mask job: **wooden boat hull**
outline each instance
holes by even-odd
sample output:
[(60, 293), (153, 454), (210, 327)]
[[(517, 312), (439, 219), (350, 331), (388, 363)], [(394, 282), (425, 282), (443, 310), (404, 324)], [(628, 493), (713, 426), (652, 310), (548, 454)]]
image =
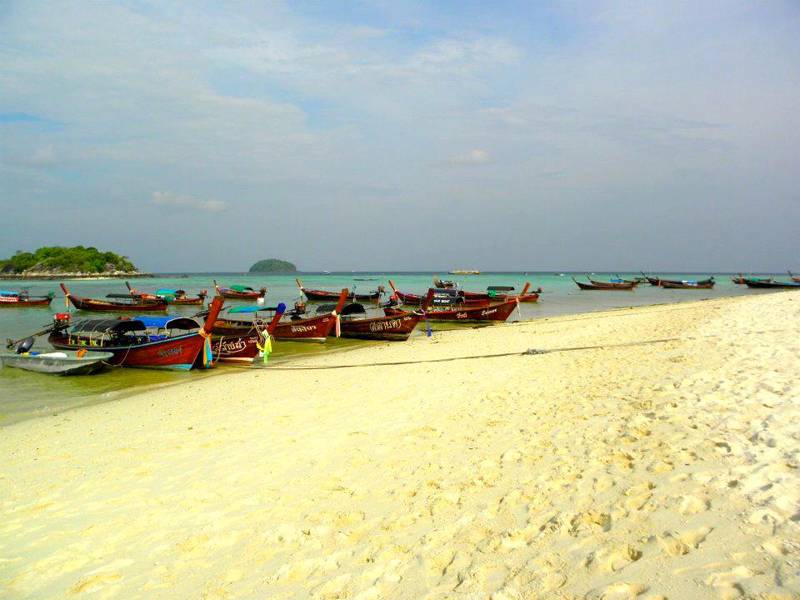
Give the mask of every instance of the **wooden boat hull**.
[(106, 367), (105, 362), (113, 357), (112, 353), (104, 352), (95, 352), (80, 358), (76, 356), (76, 352), (69, 352), (67, 357), (46, 356), (51, 353), (34, 355), (28, 354), (0, 354), (0, 367), (17, 368), (38, 373), (60, 375), (88, 375), (99, 371)]
[(400, 341), (407, 340), (423, 316), (417, 313), (404, 312), (398, 315), (362, 319), (346, 320), (341, 321), (341, 337), (347, 338), (371, 340)]
[(250, 330), (253, 332), (244, 335), (236, 336), (213, 336), (211, 342), (212, 353), (215, 362), (229, 362), (233, 363), (240, 362), (252, 362), (258, 354), (258, 347), (259, 337), (255, 330)]
[[(513, 312), (517, 305), (517, 300), (510, 301), (478, 307), (465, 307), (458, 309), (432, 310), (426, 312), (425, 318), (429, 321), (435, 322), (437, 321), (470, 323), (503, 322), (507, 320)], [(399, 316), (406, 311), (390, 308), (384, 308), (385, 316)]]
[(631, 291), (636, 288), (636, 283), (627, 284), (623, 283), (595, 282), (590, 280), (590, 283), (583, 283), (574, 279), (573, 280), (581, 290), (588, 291)]
[[(330, 292), (323, 290), (309, 290), (302, 288), (303, 293), (309, 301), (327, 301), (334, 302), (339, 301), (340, 293), (334, 292)], [(349, 293), (346, 300), (364, 301), (377, 300), (380, 296), (380, 292), (376, 291), (368, 294), (359, 294)]]
[(689, 283), (679, 282), (666, 281), (662, 281), (662, 287), (666, 289), (712, 289), (714, 286), (714, 282), (693, 284)]
[[(273, 331), (272, 337), (277, 340), (305, 341), (310, 342), (324, 342), (336, 324), (336, 317), (330, 313), (306, 319), (291, 320), (279, 322)], [(212, 334), (222, 336), (237, 336), (258, 335), (252, 323), (222, 319), (218, 319), (212, 328)]]
[(105, 301), (93, 299), (77, 297), (69, 295), (68, 299), (76, 309), (80, 310), (98, 312), (134, 312), (138, 313), (147, 312), (159, 312), (166, 311), (168, 306), (166, 301), (161, 302), (135, 303), (130, 304)]
[(62, 332), (55, 332), (47, 339), (53, 347), (63, 350), (77, 350), (84, 349), (88, 352), (108, 352), (113, 355), (107, 362), (113, 365), (127, 367), (178, 370), (190, 370), (195, 363), (203, 347), (205, 340), (199, 333), (195, 333), (133, 346), (113, 347), (106, 346), (100, 347), (87, 346), (72, 343), (68, 335)]
[(14, 300), (4, 299), (0, 296), (0, 308), (16, 308), (39, 307), (49, 307), (52, 301), (52, 298), (33, 299), (25, 298), (18, 298)]
[(254, 301), (265, 297), (265, 293), (259, 292), (242, 292), (228, 291), (218, 290), (218, 294), (224, 298), (229, 299), (243, 300)]
[(796, 282), (777, 282), (773, 281), (771, 282), (747, 279), (744, 281), (748, 288), (765, 289), (800, 289), (800, 283)]

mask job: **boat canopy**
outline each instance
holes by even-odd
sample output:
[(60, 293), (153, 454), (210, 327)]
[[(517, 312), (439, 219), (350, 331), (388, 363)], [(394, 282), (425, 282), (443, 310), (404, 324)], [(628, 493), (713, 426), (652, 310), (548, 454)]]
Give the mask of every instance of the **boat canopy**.
[(186, 291), (179, 289), (159, 289), (156, 291), (156, 295), (163, 296), (169, 296), (184, 295)]
[(126, 294), (112, 293), (106, 295), (106, 298), (121, 299), (125, 299), (130, 300), (132, 296), (131, 295), (130, 293)]
[(512, 286), (489, 286), (488, 288), (487, 286), (487, 291), (492, 292), (507, 292), (514, 291), (516, 287)]
[(0, 291), (0, 296), (4, 296), (17, 297), (20, 295), (19, 292), (5, 291)]
[(350, 315), (366, 314), (366, 309), (362, 304), (358, 303), (351, 303), (344, 307), (341, 313), (343, 316)]
[(240, 292), (251, 292), (256, 291), (252, 288), (247, 286), (238, 285), (234, 285), (229, 287), (229, 289), (233, 291)]
[(230, 314), (253, 313), (262, 312), (266, 312), (270, 311), (273, 312), (281, 310), (285, 311), (286, 307), (285, 303), (281, 303), (276, 307), (265, 307), (239, 306), (230, 308), (228, 311)]
[(146, 331), (146, 327), (139, 319), (92, 319), (77, 322), (71, 330), (73, 334), (82, 333), (105, 333), (112, 332), (121, 333), (133, 331)]
[(137, 316), (134, 320), (141, 322), (146, 328), (153, 329), (181, 329), (188, 330), (201, 327), (194, 319), (187, 317), (163, 316)]

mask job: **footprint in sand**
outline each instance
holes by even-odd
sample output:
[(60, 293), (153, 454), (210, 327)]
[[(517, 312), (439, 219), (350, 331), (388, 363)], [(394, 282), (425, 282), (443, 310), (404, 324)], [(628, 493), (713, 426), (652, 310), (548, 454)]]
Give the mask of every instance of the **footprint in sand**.
[(687, 495), (682, 499), (678, 508), (678, 512), (683, 515), (692, 515), (704, 512), (708, 509), (709, 505), (708, 501), (691, 495)]

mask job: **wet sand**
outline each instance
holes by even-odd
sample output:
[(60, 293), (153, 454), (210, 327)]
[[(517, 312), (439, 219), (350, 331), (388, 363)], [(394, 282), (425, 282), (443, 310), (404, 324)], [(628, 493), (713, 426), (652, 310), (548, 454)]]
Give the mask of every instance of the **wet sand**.
[[(577, 315), (480, 329), (436, 333), (433, 338), (306, 358), (278, 368), (224, 375), (4, 427), (0, 435), (0, 596), (11, 598), (495, 598), (800, 598), (800, 294), (787, 293)], [(522, 352), (530, 348), (567, 351), (450, 361), (441, 359)]]

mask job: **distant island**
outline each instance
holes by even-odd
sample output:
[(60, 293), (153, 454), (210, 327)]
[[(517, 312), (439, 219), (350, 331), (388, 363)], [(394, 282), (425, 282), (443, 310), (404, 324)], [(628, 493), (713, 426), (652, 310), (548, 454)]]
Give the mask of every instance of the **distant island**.
[(290, 272), (293, 273), (298, 271), (295, 265), (287, 261), (280, 260), (280, 259), (271, 258), (269, 259), (261, 260), (252, 265), (249, 270), (250, 273), (286, 272)]
[(141, 272), (124, 256), (120, 256), (112, 252), (102, 252), (93, 247), (76, 246), (70, 247), (53, 246), (40, 248), (33, 252), (18, 251), (9, 259), (0, 259), (0, 278), (18, 278), (47, 279), (70, 278), (141, 277), (150, 275)]

